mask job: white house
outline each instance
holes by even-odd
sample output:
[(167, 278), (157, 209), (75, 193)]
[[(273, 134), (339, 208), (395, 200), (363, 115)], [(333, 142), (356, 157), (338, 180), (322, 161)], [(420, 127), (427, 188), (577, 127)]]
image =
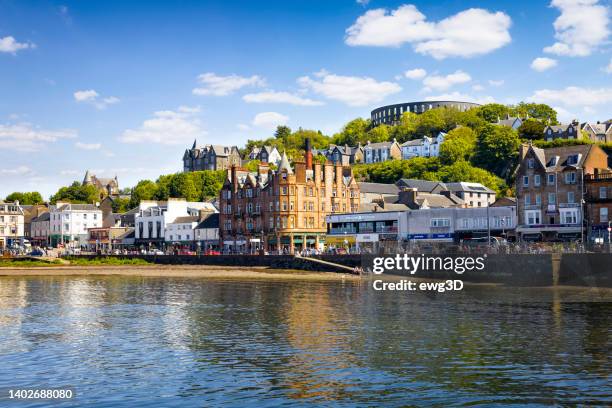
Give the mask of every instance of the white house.
[(188, 202), (184, 199), (171, 198), (166, 201), (141, 203), (143, 206), (135, 216), (135, 245), (153, 245), (160, 248), (166, 241), (166, 227), (180, 217), (197, 216), (201, 210), (213, 212), (217, 211), (212, 203), (202, 202)]
[(422, 138), (408, 141), (401, 145), (402, 159), (407, 160), (416, 157), (435, 157), (439, 156), (440, 146), (446, 137), (446, 133), (441, 132), (435, 137), (430, 137), (426, 136)]
[(30, 226), (30, 238), (33, 244), (44, 246), (48, 245), (49, 241), (50, 231), (50, 212), (45, 212), (39, 216), (32, 219)]
[(197, 225), (199, 221), (199, 216), (182, 216), (175, 219), (175, 220), (167, 224), (165, 230), (165, 240), (167, 244), (192, 244), (194, 241), (194, 229)]
[(79, 247), (88, 243), (88, 228), (98, 228), (102, 226), (103, 217), (102, 212), (97, 205), (89, 204), (75, 204), (58, 202), (57, 204), (49, 206), (50, 219), (49, 223), (50, 227), (50, 239), (52, 247), (63, 244), (73, 247)]
[(0, 202), (0, 250), (15, 243), (20, 243), (24, 236), (24, 212), (18, 201), (11, 203)]
[(219, 247), (219, 213), (210, 213), (205, 217), (200, 217), (201, 220), (194, 230), (195, 241), (200, 244), (200, 248), (203, 250), (214, 249)]

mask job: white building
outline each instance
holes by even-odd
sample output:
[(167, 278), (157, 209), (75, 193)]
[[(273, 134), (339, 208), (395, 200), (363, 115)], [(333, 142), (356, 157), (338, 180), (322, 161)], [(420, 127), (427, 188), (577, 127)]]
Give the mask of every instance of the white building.
[(59, 202), (49, 207), (50, 219), (49, 223), (50, 227), (49, 235), (52, 247), (62, 244), (72, 247), (79, 247), (88, 244), (88, 228), (98, 228), (102, 226), (103, 217), (102, 212), (97, 205), (90, 204), (75, 204)]
[(20, 244), (24, 236), (24, 212), (18, 201), (11, 203), (0, 202), (0, 249), (11, 246), (14, 244)]
[(192, 244), (194, 241), (194, 230), (199, 221), (199, 216), (182, 216), (175, 219), (175, 220), (167, 224), (165, 230), (165, 240), (167, 244)]
[(199, 243), (202, 250), (215, 249), (219, 247), (219, 213), (210, 213), (205, 217), (200, 217), (201, 220), (194, 230), (195, 239), (196, 243)]
[[(171, 198), (167, 201), (153, 202), (149, 201), (141, 203), (141, 207), (139, 211), (135, 216), (135, 245), (153, 245), (160, 248), (166, 241), (166, 227), (180, 217), (196, 216), (196, 223), (200, 210), (216, 212), (216, 208), (210, 203), (200, 202), (188, 202), (184, 199)], [(193, 231), (190, 238), (193, 240)], [(173, 233), (173, 239), (175, 234), (179, 234)]]
[(439, 156), (440, 146), (446, 137), (446, 133), (441, 132), (435, 137), (430, 137), (426, 136), (422, 138), (408, 141), (401, 145), (402, 157), (403, 160), (407, 160), (416, 157), (435, 157)]
[(496, 200), (496, 192), (480, 183), (468, 182), (452, 182), (450, 183), (443, 183), (446, 189), (462, 199), (463, 199), (468, 207), (486, 207), (492, 205)]

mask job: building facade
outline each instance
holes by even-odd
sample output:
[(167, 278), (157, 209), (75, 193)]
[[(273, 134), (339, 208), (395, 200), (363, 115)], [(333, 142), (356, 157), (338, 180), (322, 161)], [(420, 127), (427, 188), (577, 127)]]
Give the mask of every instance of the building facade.
[(581, 130), (588, 136), (591, 141), (595, 142), (604, 143), (608, 143), (612, 142), (612, 124), (611, 120), (606, 122), (602, 122), (590, 123), (586, 122), (581, 125)]
[(346, 145), (342, 146), (338, 145), (330, 145), (328, 149), (321, 151), (325, 158), (330, 161), (334, 164), (339, 164), (345, 166), (358, 163), (364, 163), (364, 150), (360, 143), (357, 146), (353, 147)]
[(368, 164), (387, 161), (388, 160), (397, 159), (401, 159), (402, 155), (402, 151), (398, 142), (394, 139), (390, 142), (381, 142), (373, 143), (369, 142), (364, 147), (364, 162)]
[(120, 193), (119, 189), (119, 185), (117, 175), (113, 178), (100, 178), (93, 174), (92, 174), (87, 170), (84, 177), (82, 184), (84, 186), (91, 185), (97, 188), (99, 192), (101, 198), (108, 196), (118, 196)]
[(565, 140), (582, 139), (583, 135), (581, 131), (579, 123), (577, 121), (573, 121), (573, 122), (569, 124), (555, 125), (549, 125), (545, 127), (544, 132), (544, 137), (545, 141), (550, 142), (559, 139)]
[(32, 245), (45, 246), (49, 245), (50, 231), (50, 212), (45, 212), (31, 220), (30, 229), (30, 238)]
[(17, 201), (13, 203), (0, 202), (0, 249), (4, 249), (16, 245), (20, 245), (24, 237), (24, 214), (23, 210)]
[(310, 146), (308, 140), (304, 162), (294, 162), (294, 170), (284, 153), (277, 171), (271, 171), (267, 165), (261, 164), (255, 174), (234, 166), (229, 173), (220, 194), (220, 236), (224, 250), (228, 252), (254, 252), (262, 249), (289, 253), (308, 247), (319, 248), (323, 242), (326, 231), (325, 216), (331, 213), (356, 212), (359, 206), (359, 188), (353, 177), (351, 168), (339, 164), (335, 165), (329, 162), (324, 165), (313, 164)]
[(196, 217), (200, 214), (200, 210), (213, 212), (217, 211), (211, 203), (199, 202), (188, 202), (184, 199), (174, 198), (169, 198), (168, 201), (150, 202), (141, 202), (140, 207), (134, 218), (135, 232), (135, 245), (143, 247), (149, 247), (162, 248), (166, 246), (166, 227), (180, 217)]
[(518, 220), (517, 234), (520, 240), (543, 240), (547, 241), (566, 240), (578, 240), (583, 238), (584, 214), (582, 203), (584, 199), (583, 195), (585, 191), (584, 180), (587, 175), (594, 174), (596, 169), (607, 169), (607, 154), (596, 145), (581, 145), (542, 149), (531, 145), (523, 144), (520, 149), (519, 163), (516, 179), (517, 208)]
[(586, 196), (585, 194), (588, 238), (590, 242), (610, 243), (611, 231), (607, 230), (612, 226), (612, 172), (597, 172), (594, 174), (587, 174), (585, 178)]
[(437, 157), (439, 154), (440, 144), (444, 141), (446, 134), (441, 132), (435, 137), (425, 137), (408, 141), (402, 144), (401, 147), (402, 159), (407, 160), (416, 157)]
[(197, 141), (194, 141), (192, 148), (185, 151), (183, 158), (183, 164), (184, 172), (188, 172), (206, 170), (225, 170), (233, 166), (239, 166), (241, 163), (241, 158), (237, 146), (206, 145), (202, 147), (197, 147)]
[(49, 207), (50, 219), (50, 224), (49, 239), (52, 246), (64, 245), (75, 248), (87, 245), (89, 237), (88, 232), (88, 228), (97, 228), (102, 227), (102, 212), (96, 205), (90, 204), (75, 204), (59, 202)]
[(263, 146), (261, 147), (254, 147), (251, 151), (248, 156), (249, 160), (258, 160), (262, 162), (273, 164), (276, 166), (280, 163), (281, 155), (278, 150), (275, 146)]
[(219, 238), (220, 240), (219, 231), (219, 213), (209, 213), (204, 217), (200, 217), (201, 221), (197, 225), (194, 230), (194, 238), (200, 250), (204, 251), (215, 250), (219, 249)]
[(469, 102), (453, 101), (420, 101), (418, 102), (412, 102), (389, 105), (377, 108), (371, 111), (371, 121), (374, 126), (377, 126), (381, 124), (393, 125), (399, 123), (400, 120), (403, 113), (410, 112), (420, 114), (432, 109), (446, 107), (464, 111), (481, 105)]

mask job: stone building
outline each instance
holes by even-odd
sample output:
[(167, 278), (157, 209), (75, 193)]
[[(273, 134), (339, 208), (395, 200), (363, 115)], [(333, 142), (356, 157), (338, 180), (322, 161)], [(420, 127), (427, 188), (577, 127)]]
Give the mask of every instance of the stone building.
[(593, 142), (608, 143), (612, 142), (612, 121), (606, 121), (608, 122), (603, 122), (590, 123), (586, 122), (581, 125), (581, 129)]
[(611, 216), (612, 210), (612, 172), (596, 172), (592, 174), (585, 175), (585, 182), (586, 192), (585, 196), (586, 206), (587, 225), (589, 237), (589, 241), (594, 242), (598, 238), (604, 242), (609, 243), (610, 235), (607, 229), (612, 226), (612, 220)]
[(261, 147), (254, 147), (249, 154), (248, 159), (251, 160), (257, 160), (278, 166), (281, 159), (281, 155), (276, 147), (272, 146), (263, 146)]
[(87, 170), (82, 183), (83, 186), (92, 185), (97, 188), (100, 193), (101, 198), (108, 196), (117, 196), (120, 194), (119, 189), (119, 185), (118, 180), (116, 175), (114, 178), (100, 178), (93, 174), (92, 174)]
[(346, 145), (342, 146), (338, 145), (331, 145), (325, 150), (321, 150), (320, 154), (324, 155), (326, 159), (330, 161), (334, 164), (339, 164), (346, 166), (353, 164), (362, 163), (364, 162), (364, 149), (359, 142), (357, 146), (353, 147)]
[(225, 170), (241, 164), (241, 158), (237, 146), (206, 145), (202, 147), (197, 147), (197, 141), (194, 140), (192, 148), (185, 151), (183, 158), (184, 172), (188, 172), (206, 170)]
[(585, 177), (600, 169), (607, 169), (607, 154), (596, 145), (581, 145), (542, 149), (529, 144), (523, 144), (520, 149), (519, 162), (516, 179), (517, 209), (518, 220), (517, 235), (521, 240), (544, 240), (549, 241), (582, 239), (583, 230), (583, 210), (582, 205)]
[(402, 151), (400, 145), (394, 138), (393, 141), (387, 142), (380, 142), (374, 143), (368, 142), (364, 147), (364, 162), (368, 164), (373, 163), (382, 162), (388, 160), (397, 159), (401, 159), (402, 155)]
[(350, 167), (328, 162), (323, 165), (313, 163), (309, 140), (306, 141), (305, 161), (295, 162), (293, 169), (284, 153), (277, 171), (271, 171), (267, 164), (261, 163), (257, 172), (251, 172), (235, 166), (228, 172), (226, 180), (220, 194), (220, 231), (221, 241), (224, 251), (253, 253), (261, 249), (291, 253), (302, 248), (320, 248), (323, 243), (326, 231), (325, 215), (336, 213), (357, 212), (359, 205), (359, 188), (354, 178)]
[(549, 125), (545, 127), (544, 132), (544, 140), (548, 142), (559, 139), (567, 140), (578, 139), (582, 139), (583, 135), (580, 128), (580, 124), (576, 121), (569, 124), (553, 125)]

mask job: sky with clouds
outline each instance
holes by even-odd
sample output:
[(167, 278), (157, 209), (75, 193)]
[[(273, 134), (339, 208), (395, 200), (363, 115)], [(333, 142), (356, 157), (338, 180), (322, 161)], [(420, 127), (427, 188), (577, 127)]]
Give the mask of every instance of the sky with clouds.
[(192, 142), (243, 145), (246, 140), (270, 136), (277, 125), (318, 129), (331, 135), (354, 117), (368, 117), (371, 109), (384, 104), (418, 100), (455, 99), (482, 102), (516, 103), (523, 100), (547, 103), (557, 108), (562, 120), (606, 120), (612, 118), (611, 0), (495, 0), (384, 1), (380, 0), (204, 1), (75, 1), (69, 2), (0, 0), (0, 198), (13, 191), (39, 190), (45, 197), (74, 180), (81, 180), (86, 168), (104, 178), (118, 175), (121, 186), (132, 186), (139, 180), (182, 170), (182, 153)]

